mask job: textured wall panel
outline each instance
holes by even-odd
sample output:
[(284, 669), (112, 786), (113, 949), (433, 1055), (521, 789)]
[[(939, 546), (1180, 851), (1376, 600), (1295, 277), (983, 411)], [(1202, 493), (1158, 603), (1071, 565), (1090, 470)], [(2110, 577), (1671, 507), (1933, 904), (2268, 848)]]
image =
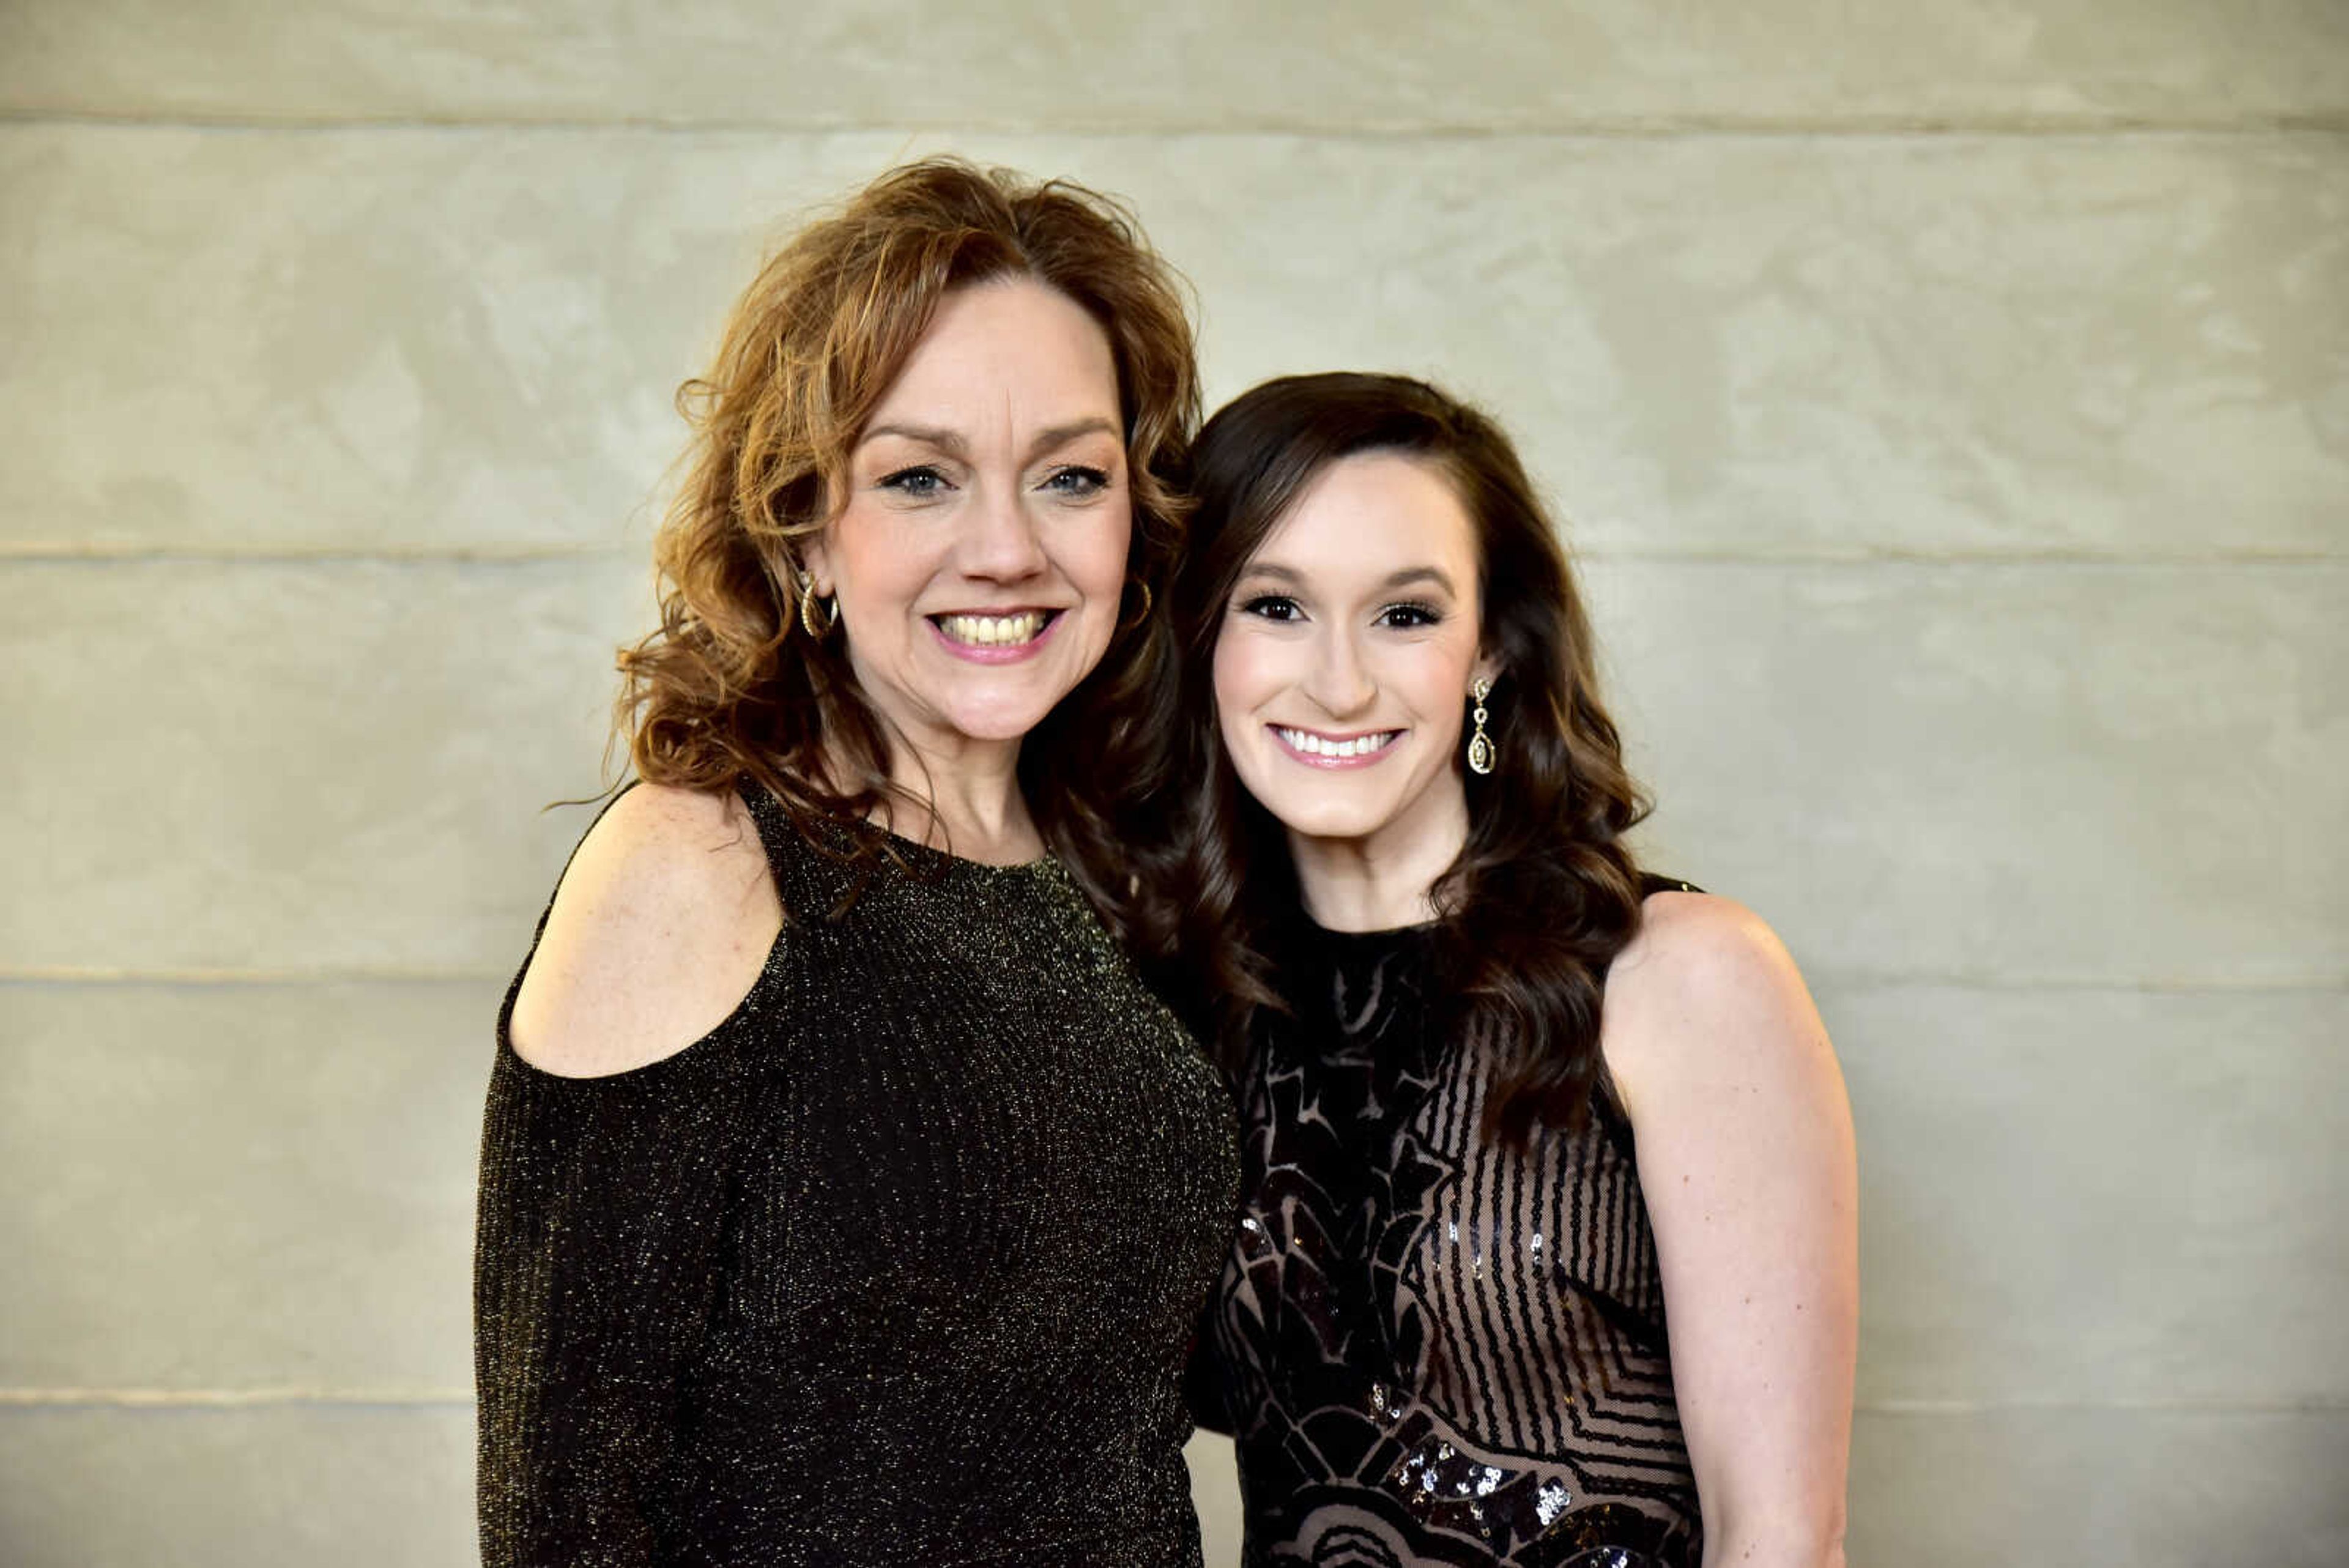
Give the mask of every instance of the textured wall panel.
[(1123, 4), (1045, 12), (1030, 4), (943, 5), (915, 0), (836, 0), (775, 7), (723, 0), (626, 0), (556, 13), (432, 0), (387, 9), (356, 1), (191, 6), (164, 0), (19, 0), (0, 13), (0, 104), (23, 111), (218, 115), (258, 119), (483, 116), (560, 119), (734, 120), (799, 127), (878, 123), (1145, 129), (1245, 123), (1317, 127), (1492, 127), (1718, 119), (1752, 125), (1816, 117), (2228, 117), (2343, 110), (2349, 26), (2329, 0), (2244, 0), (2222, 9), (2179, 0), (2042, 0), (2028, 8), (1970, 0), (1925, 8), (1829, 6), (1780, 0), (1730, 10), (1599, 0), (1562, 6), (1502, 0), (1433, 8), (1386, 0), (1338, 11), (1218, 0), (1185, 6)]
[(0, 254), (0, 295), (28, 303), (0, 370), (0, 419), (40, 462), (0, 465), (0, 541), (18, 550), (153, 547), (492, 551), (634, 542), (682, 431), (668, 398), (700, 362), (765, 241), (897, 158), (945, 145), (1125, 192), (1201, 292), (1210, 389), (1224, 396), (1270, 374), (1334, 368), (1393, 368), (1444, 379), (1502, 415), (1588, 547), (1645, 554), (2349, 555), (2349, 161), (2341, 140), (1383, 140), (788, 137), (423, 132), (257, 136), (160, 129), (0, 129), (0, 197), (19, 226)]
[(1990, 992), (1908, 987), (1824, 992), (1819, 1000), (1845, 1065), (1861, 1149), (1863, 1300), (1860, 1400), (2349, 1405), (2349, 1326), (2337, 1298), (2349, 1272), (2349, 1242), (2329, 1195), (2349, 1190), (2349, 992)]
[(278, 1407), (220, 1410), (0, 1409), (0, 1545), (11, 1568), (274, 1568), (328, 1563), (337, 1568), (467, 1568), (479, 1563), (471, 1506), (473, 1414), (470, 1407)]
[(1854, 1433), (1848, 1561), (1857, 1568), (1971, 1568), (2038, 1563), (2112, 1568), (2210, 1568), (2211, 1564), (2258, 1563), (2263, 1568), (2335, 1568), (2349, 1558), (2349, 1496), (2339, 1478), (2349, 1471), (2349, 1416), (2338, 1410), (2226, 1413), (2187, 1410), (2023, 1408), (1954, 1415), (1861, 1415)]
[(0, 1386), (43, 1388), (268, 1389), (463, 1397), (471, 1389), (470, 1281), (475, 1162), (500, 984), (179, 987), (0, 986), (0, 1152), (16, 1200), (0, 1210), (0, 1252), (17, 1262), (0, 1277)]
[[(1753, 905), (1777, 924), (1803, 961), (1829, 971), (1961, 976), (1993, 982), (2341, 983), (2349, 968), (2349, 566), (2187, 568), (1602, 564), (1588, 573), (1632, 761), (1661, 802), (1649, 836), (1658, 865)], [(1495, 732), (1506, 743), (1506, 688), (1495, 693)]]
[[(1651, 835), (1659, 862), (1764, 910), (1815, 970), (2009, 981), (2335, 983), (2349, 971), (2349, 566), (2224, 570), (1614, 564), (1590, 574), (1633, 758), (1663, 802)], [(20, 808), (0, 822), (0, 853), (32, 892), (0, 912), (0, 955), (16, 967), (418, 967), (498, 972), (511, 964), (585, 814), (536, 807), (595, 786), (612, 643), (646, 619), (645, 568), (616, 562), (513, 565), (17, 565), (0, 567), (0, 596), (44, 607), (39, 623), (0, 622), (0, 658), (16, 672), (0, 719), (40, 743), (6, 753), (0, 780)], [(1506, 743), (1507, 689), (1497, 693), (1495, 733)]]
[(140, 563), (0, 567), (0, 593), (43, 614), (0, 621), (0, 652), (16, 676), (0, 699), (0, 719), (40, 741), (0, 756), (0, 785), (14, 806), (0, 827), (0, 849), (18, 894), (0, 909), (0, 953), (11, 967), (111, 969), (452, 968), (488, 974), (512, 968), (587, 812), (539, 808), (596, 789), (616, 639), (650, 616), (646, 566), (616, 564), (236, 566)]
[(1205, 1568), (1238, 1568), (1242, 1539), (1241, 1509), (1232, 1440), (1221, 1434), (1196, 1430), (1185, 1451), (1191, 1471), (1193, 1501), (1199, 1514)]

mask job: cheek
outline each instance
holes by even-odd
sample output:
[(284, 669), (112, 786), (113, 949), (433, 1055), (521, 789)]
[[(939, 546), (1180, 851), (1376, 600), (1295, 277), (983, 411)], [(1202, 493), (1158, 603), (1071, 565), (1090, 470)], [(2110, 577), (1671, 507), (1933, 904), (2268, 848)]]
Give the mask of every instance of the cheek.
[(1398, 672), (1400, 679), (1408, 680), (1412, 701), (1424, 722), (1439, 726), (1464, 722), (1467, 697), (1477, 651), (1473, 639), (1463, 638), (1423, 646), (1407, 673)]
[(866, 515), (854, 507), (838, 517), (826, 532), (823, 555), (835, 592), (840, 593), (843, 605), (866, 609), (905, 597), (927, 577), (927, 568), (917, 540), (905, 536), (905, 531), (893, 526), (891, 519)]
[(1132, 539), (1131, 506), (1119, 505), (1103, 509), (1102, 514), (1074, 541), (1062, 567), (1089, 597), (1107, 597), (1123, 594)]
[(1275, 652), (1240, 628), (1226, 633), (1217, 643), (1212, 667), (1213, 689), (1218, 723), (1229, 746), (1255, 729), (1254, 711), (1280, 685)]

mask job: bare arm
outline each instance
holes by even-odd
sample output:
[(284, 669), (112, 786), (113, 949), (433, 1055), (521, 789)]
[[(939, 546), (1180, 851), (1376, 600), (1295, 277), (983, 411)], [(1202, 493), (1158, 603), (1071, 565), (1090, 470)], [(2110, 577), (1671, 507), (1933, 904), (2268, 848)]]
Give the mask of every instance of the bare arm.
[(1833, 1051), (1796, 968), (1766, 925), (1733, 902), (1704, 895), (1664, 894), (1649, 899), (1642, 934), (1619, 960), (1607, 985), (1603, 1047), (1635, 1129), (1640, 1176), (1654, 1227), (1665, 1290), (1674, 1384), (1705, 1520), (1707, 1568), (1840, 1568), (1843, 1542), (1857, 1299), (1856, 1159), (1847, 1102)]

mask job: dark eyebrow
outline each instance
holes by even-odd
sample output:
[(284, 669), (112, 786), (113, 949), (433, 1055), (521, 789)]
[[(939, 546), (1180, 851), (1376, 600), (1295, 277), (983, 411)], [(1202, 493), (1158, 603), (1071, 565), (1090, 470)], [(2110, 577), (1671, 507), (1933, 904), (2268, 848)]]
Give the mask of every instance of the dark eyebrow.
[(1431, 584), (1447, 595), (1456, 594), (1456, 590), (1446, 574), (1433, 566), (1416, 566), (1403, 569), (1392, 574), (1380, 584), (1381, 588), (1389, 590), (1420, 583)]
[[(1423, 566), (1404, 568), (1391, 574), (1377, 585), (1378, 591), (1384, 592), (1420, 583), (1431, 584), (1447, 595), (1456, 596), (1457, 590), (1447, 575), (1437, 567)], [(1242, 575), (1242, 581), (1262, 577), (1292, 586), (1303, 583), (1303, 575), (1289, 567), (1274, 562), (1260, 562), (1249, 566)]]

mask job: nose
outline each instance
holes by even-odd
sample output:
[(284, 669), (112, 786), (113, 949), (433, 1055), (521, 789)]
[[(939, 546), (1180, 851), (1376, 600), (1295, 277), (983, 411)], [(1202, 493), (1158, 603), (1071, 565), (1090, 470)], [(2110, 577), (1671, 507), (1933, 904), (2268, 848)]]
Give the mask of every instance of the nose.
[(1317, 638), (1312, 660), (1304, 687), (1305, 694), (1334, 719), (1345, 719), (1368, 708), (1376, 697), (1377, 688), (1350, 631), (1342, 628), (1329, 628)]
[(1001, 582), (1016, 582), (1043, 572), (1048, 561), (1035, 519), (1023, 504), (1016, 485), (987, 487), (971, 506), (962, 552), (964, 568), (969, 576)]

